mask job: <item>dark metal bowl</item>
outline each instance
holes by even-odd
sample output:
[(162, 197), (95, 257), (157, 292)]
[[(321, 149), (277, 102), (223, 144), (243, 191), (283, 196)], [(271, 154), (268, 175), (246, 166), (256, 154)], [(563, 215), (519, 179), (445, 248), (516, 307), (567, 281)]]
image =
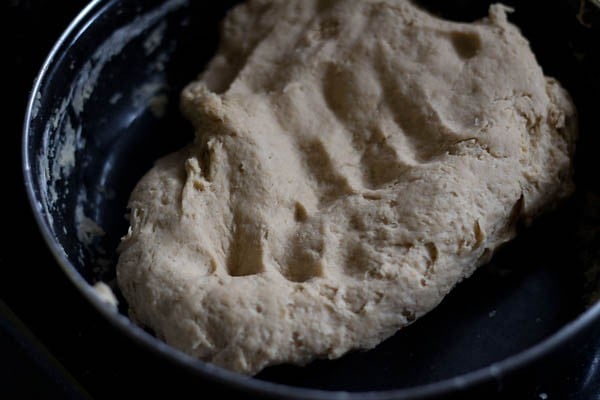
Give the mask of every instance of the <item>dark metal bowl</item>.
[[(597, 94), (600, 90), (597, 30), (580, 27), (568, 2), (546, 1), (544, 18), (539, 18), (539, 4), (514, 1), (517, 11), (511, 18), (523, 29), (546, 72), (560, 79), (572, 93), (579, 109), (582, 133), (577, 160), (577, 193), (563, 208), (541, 219), (498, 253), (493, 262), (459, 285), (437, 309), (371, 351), (353, 353), (334, 361), (317, 361), (306, 367), (280, 366), (267, 369), (255, 378), (246, 378), (191, 358), (168, 346), (127, 319), (123, 297), (119, 313), (103, 302), (90, 285), (98, 281), (114, 282), (115, 248), (128, 227), (124, 218), (128, 194), (153, 161), (191, 140), (193, 130), (178, 112), (178, 94), (184, 84), (193, 79), (217, 48), (219, 21), (235, 1), (216, 2), (117, 0), (96, 0), (86, 7), (57, 42), (36, 79), (26, 116), (23, 144), (25, 182), (33, 210), (41, 231), (54, 256), (72, 282), (102, 315), (136, 342), (207, 379), (256, 394), (300, 398), (426, 399), (478, 393), (488, 395), (540, 376), (564, 376), (566, 366), (577, 364), (578, 357), (596, 351), (596, 338), (600, 336), (600, 304), (590, 305), (599, 273), (590, 268), (598, 258), (598, 161), (594, 155), (600, 123), (596, 121)], [(471, 20), (485, 15), (489, 1), (422, 1), (423, 5), (449, 18)]]

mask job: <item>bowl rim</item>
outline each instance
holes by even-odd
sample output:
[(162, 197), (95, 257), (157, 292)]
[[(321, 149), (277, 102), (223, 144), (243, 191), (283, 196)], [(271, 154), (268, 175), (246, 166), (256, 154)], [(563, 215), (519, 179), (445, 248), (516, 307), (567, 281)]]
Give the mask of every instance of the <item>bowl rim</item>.
[[(97, 296), (94, 290), (66, 257), (57, 239), (52, 233), (49, 223), (38, 205), (42, 203), (35, 193), (29, 152), (31, 131), (31, 124), (35, 118), (36, 96), (46, 80), (48, 71), (55, 63), (57, 56), (68, 50), (72, 39), (77, 40), (97, 15), (113, 4), (118, 0), (93, 0), (80, 11), (59, 38), (50, 51), (36, 77), (28, 99), (23, 129), (21, 154), (25, 188), (33, 215), (46, 244), (55, 259), (70, 281), (96, 310), (115, 328), (143, 347), (164, 359), (174, 363), (201, 377), (241, 390), (251, 391), (255, 394), (271, 397), (283, 396), (293, 399), (360, 399), (375, 400), (394, 399), (401, 400), (430, 398), (437, 396), (446, 395), (478, 386), (495, 382), (500, 386), (504, 376), (526, 367), (557, 350), (579, 332), (589, 328), (595, 323), (600, 323), (600, 301), (591, 306), (577, 317), (549, 336), (536, 344), (501, 361), (454, 377), (423, 385), (399, 389), (361, 392), (333, 391), (298, 387), (256, 379), (232, 372), (194, 358), (170, 346), (151, 335), (135, 324), (127, 317), (117, 312)], [(182, 5), (187, 4), (189, 0), (185, 0)]]

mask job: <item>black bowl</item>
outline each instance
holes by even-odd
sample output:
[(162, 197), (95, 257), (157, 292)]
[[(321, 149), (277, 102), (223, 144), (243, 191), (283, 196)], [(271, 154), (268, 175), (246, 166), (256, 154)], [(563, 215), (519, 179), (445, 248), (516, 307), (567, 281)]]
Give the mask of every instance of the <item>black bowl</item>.
[[(563, 374), (554, 363), (592, 349), (592, 342), (600, 333), (600, 304), (589, 306), (598, 273), (589, 268), (598, 258), (598, 188), (595, 132), (600, 128), (594, 113), (599, 86), (597, 32), (580, 26), (568, 2), (546, 2), (547, 15), (538, 19), (539, 7), (529, 2), (514, 2), (518, 11), (511, 17), (524, 30), (547, 73), (558, 77), (571, 91), (579, 108), (582, 132), (577, 163), (577, 195), (560, 209), (536, 223), (466, 282), (459, 285), (437, 309), (371, 351), (350, 354), (337, 361), (317, 361), (306, 367), (279, 366), (267, 369), (255, 378), (246, 378), (193, 359), (173, 349), (134, 324), (126, 316), (126, 304), (114, 284), (117, 243), (127, 230), (126, 201), (134, 185), (157, 158), (179, 148), (192, 138), (192, 128), (177, 111), (180, 88), (195, 77), (217, 48), (219, 22), (235, 1), (215, 2), (117, 0), (92, 2), (67, 29), (50, 54), (35, 83), (26, 117), (23, 148), (25, 180), (33, 210), (43, 235), (65, 273), (100, 313), (135, 341), (202, 376), (255, 394), (319, 398), (430, 398), (447, 394), (489, 393), (540, 374)], [(424, 5), (449, 18), (469, 20), (484, 16), (489, 2), (458, 1), (422, 1)], [(90, 285), (98, 281), (112, 282), (121, 304), (119, 313), (102, 301)]]

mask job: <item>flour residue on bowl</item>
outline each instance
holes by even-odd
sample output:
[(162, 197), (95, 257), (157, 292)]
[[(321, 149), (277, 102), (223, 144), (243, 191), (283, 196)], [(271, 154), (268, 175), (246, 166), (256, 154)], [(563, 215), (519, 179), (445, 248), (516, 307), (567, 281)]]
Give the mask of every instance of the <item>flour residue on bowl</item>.
[(119, 102), (120, 99), (122, 99), (123, 95), (121, 92), (116, 92), (110, 97), (109, 102), (112, 106), (113, 105)]
[[(147, 36), (143, 44), (146, 54), (154, 53), (161, 46), (167, 26), (165, 15), (175, 11), (187, 4), (188, 0), (170, 0), (150, 12), (138, 17), (132, 22), (116, 30), (98, 47), (90, 58), (80, 69), (66, 95), (59, 100), (46, 125), (45, 143), (37, 158), (40, 174), (39, 180), (42, 191), (42, 201), (39, 207), (44, 210), (51, 225), (53, 221), (52, 211), (58, 207), (64, 208), (69, 187), (66, 183), (71, 178), (79, 163), (88, 161), (82, 151), (86, 145), (85, 134), (86, 128), (82, 116), (89, 100), (93, 98), (103, 70), (112, 59), (119, 54), (128, 44), (137, 39), (151, 28), (156, 26)], [(163, 114), (166, 104), (166, 97), (159, 92), (164, 88), (164, 84), (159, 82), (151, 82), (140, 87), (130, 99), (135, 102), (143, 101), (157, 117)], [(83, 214), (83, 207), (77, 207), (76, 217), (83, 228), (78, 229), (78, 236), (84, 244), (89, 244), (89, 238), (97, 234), (101, 230), (94, 221)], [(163, 70), (158, 67), (167, 62), (170, 50), (159, 52), (148, 62), (156, 71)], [(33, 118), (37, 117), (43, 99), (39, 90), (35, 95), (31, 113)], [(115, 104), (126, 95), (121, 92), (116, 92), (108, 100), (109, 105)]]
[(155, 51), (163, 41), (165, 31), (167, 27), (167, 22), (163, 21), (153, 30), (145, 41), (144, 40), (143, 46), (145, 50), (145, 55), (149, 55)]
[(80, 241), (87, 246), (91, 245), (96, 238), (104, 236), (106, 231), (95, 221), (91, 218), (85, 215), (84, 209), (84, 205), (87, 200), (84, 191), (84, 197), (78, 197), (78, 201), (75, 210), (75, 220), (77, 232), (77, 236)]
[(31, 111), (31, 118), (34, 119), (38, 117), (40, 106), (41, 108), (41, 95), (39, 91), (37, 91), (35, 95), (33, 105)]
[[(41, 154), (38, 158), (41, 169), (45, 174), (45, 181), (44, 181), (47, 197), (47, 201), (53, 206), (59, 198), (60, 189), (58, 187), (59, 182), (68, 178), (71, 174), (76, 164), (77, 160), (76, 156), (77, 151), (85, 147), (85, 138), (82, 137), (82, 126), (75, 127), (70, 117), (61, 115), (65, 113), (68, 105), (64, 100), (60, 107), (55, 112), (49, 122), (55, 130), (59, 128), (60, 135), (56, 135), (53, 146), (48, 146), (48, 153)], [(69, 189), (66, 185), (64, 189), (64, 194), (68, 193)]]
[(148, 105), (151, 112), (156, 118), (161, 118), (165, 115), (168, 104), (168, 98), (166, 94), (167, 88), (163, 82), (150, 82), (144, 84), (133, 90), (131, 98), (133, 104), (139, 107), (146, 105)]
[(99, 281), (92, 286), (91, 287), (94, 292), (100, 300), (107, 304), (116, 310), (118, 306), (118, 300), (110, 286), (102, 281)]

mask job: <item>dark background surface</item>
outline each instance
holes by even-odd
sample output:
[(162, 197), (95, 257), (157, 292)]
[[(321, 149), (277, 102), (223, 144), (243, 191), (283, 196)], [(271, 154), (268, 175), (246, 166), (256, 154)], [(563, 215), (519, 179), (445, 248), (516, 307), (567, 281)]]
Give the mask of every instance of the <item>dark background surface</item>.
[[(205, 395), (213, 386), (146, 351), (112, 328), (81, 296), (67, 279), (50, 255), (34, 223), (25, 194), (20, 167), (20, 152), (21, 130), (27, 98), (35, 76), (52, 45), (75, 15), (86, 5), (86, 1), (11, 0), (3, 3), (1, 17), (4, 26), (8, 28), (3, 60), (9, 66), (4, 78), (6, 87), (4, 117), (4, 153), (1, 157), (3, 176), (3, 207), (10, 211), (4, 214), (3, 250), (0, 254), (0, 398), (85, 398), (86, 393), (95, 398), (110, 398), (128, 395), (146, 397), (169, 391), (181, 394), (195, 391), (197, 396)], [(599, 378), (593, 363), (597, 359), (591, 352), (589, 357), (567, 364), (562, 379), (549, 378), (506, 389), (500, 398), (539, 398), (543, 392), (550, 399), (570, 398), (583, 400), (600, 399), (597, 391), (582, 388), (583, 383)], [(598, 343), (591, 347), (598, 349)], [(36, 338), (28, 335), (31, 331)]]

